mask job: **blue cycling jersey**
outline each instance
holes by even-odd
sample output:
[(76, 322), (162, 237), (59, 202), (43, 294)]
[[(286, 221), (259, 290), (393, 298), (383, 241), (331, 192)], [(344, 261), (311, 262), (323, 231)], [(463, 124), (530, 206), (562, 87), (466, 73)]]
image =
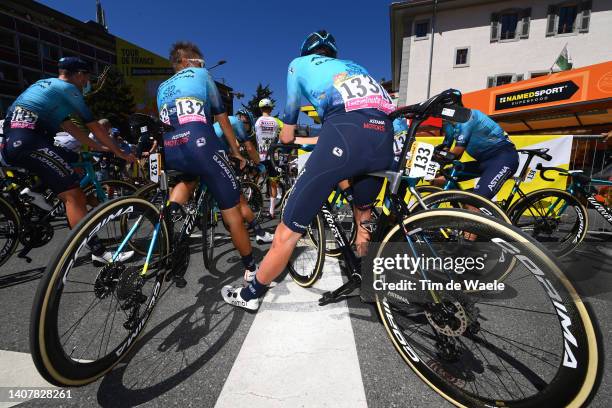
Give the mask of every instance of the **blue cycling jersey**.
[[(229, 120), (237, 140), (241, 143), (249, 140), (249, 136), (246, 132), (244, 128), (244, 124), (237, 117), (233, 116), (229, 116)], [(230, 151), (229, 146), (219, 123), (220, 122), (215, 122), (213, 126), (215, 132), (225, 151), (228, 152)]]
[(160, 118), (163, 122), (174, 126), (186, 124), (192, 122), (197, 122), (212, 125), (212, 116), (225, 112), (225, 108), (215, 83), (208, 71), (204, 68), (189, 67), (178, 72), (158, 87), (157, 102)]
[(49, 78), (40, 80), (30, 86), (17, 98), (8, 111), (13, 116), (9, 119), (13, 128), (43, 128), (50, 132), (58, 131), (62, 122), (66, 121), (70, 114), (76, 114), (86, 123), (94, 122), (94, 117), (86, 105), (81, 91), (74, 85), (58, 78)]
[(322, 121), (337, 113), (363, 109), (370, 109), (386, 113), (391, 112), (394, 108), (387, 93), (381, 85), (370, 76), (365, 68), (349, 60), (342, 60), (319, 55), (310, 55), (294, 59), (289, 66), (287, 80), (287, 101), (284, 112), (284, 123), (292, 125), (296, 124), (300, 110), (301, 97), (303, 96), (313, 105)]
[(457, 147), (465, 147), (468, 154), (478, 160), (490, 157), (492, 153), (503, 147), (513, 145), (507, 135), (499, 125), (485, 114), (472, 108), (470, 119), (464, 123), (451, 124), (447, 123), (444, 125), (445, 137), (445, 144), (450, 145), (454, 139)]

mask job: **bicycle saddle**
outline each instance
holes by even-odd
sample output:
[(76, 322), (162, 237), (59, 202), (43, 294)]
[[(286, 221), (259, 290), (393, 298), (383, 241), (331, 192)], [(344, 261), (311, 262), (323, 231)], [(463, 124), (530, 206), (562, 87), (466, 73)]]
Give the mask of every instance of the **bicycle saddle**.
[(439, 94), (432, 97), (418, 104), (411, 105), (402, 107), (394, 111), (389, 114), (390, 118), (394, 119), (401, 116), (408, 118), (424, 119), (430, 116), (438, 117), (460, 123), (468, 121), (471, 115), (471, 110), (462, 106), (460, 94), (457, 90), (449, 89)]

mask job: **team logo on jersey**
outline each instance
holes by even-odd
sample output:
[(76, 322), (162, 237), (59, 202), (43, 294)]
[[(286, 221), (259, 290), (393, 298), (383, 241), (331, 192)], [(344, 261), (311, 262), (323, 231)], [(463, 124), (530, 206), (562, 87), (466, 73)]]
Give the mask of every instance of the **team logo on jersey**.
[(203, 147), (206, 143), (206, 141), (204, 137), (203, 137), (196, 139), (196, 143), (197, 147)]
[(343, 153), (343, 151), (342, 149), (338, 147), (334, 147), (332, 151), (333, 154), (338, 157), (342, 157)]
[(18, 140), (13, 143), (13, 147), (16, 148), (22, 145), (22, 141)]
[(367, 122), (363, 124), (363, 128), (368, 129), (384, 132), (385, 130), (385, 122), (381, 120), (371, 119)]
[(343, 72), (334, 76), (333, 79), (334, 85), (339, 84), (346, 80), (348, 76), (348, 74), (347, 72)]

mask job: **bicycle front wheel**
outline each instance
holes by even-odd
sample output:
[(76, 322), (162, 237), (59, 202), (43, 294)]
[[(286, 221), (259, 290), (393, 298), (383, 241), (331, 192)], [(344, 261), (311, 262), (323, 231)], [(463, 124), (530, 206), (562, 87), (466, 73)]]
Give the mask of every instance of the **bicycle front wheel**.
[(322, 215), (318, 213), (298, 242), (293, 252), (287, 267), (290, 275), (297, 284), (303, 287), (309, 287), (313, 285), (320, 276), (322, 271), (325, 260), (325, 242), (324, 223)]
[[(93, 382), (113, 368), (132, 348), (141, 334), (160, 296), (161, 287), (166, 273), (166, 259), (169, 253), (169, 236), (164, 223), (159, 224), (159, 211), (153, 204), (139, 198), (124, 198), (107, 202), (82, 220), (52, 258), (38, 287), (33, 304), (30, 327), (30, 349), (35, 364), (40, 374), (50, 383), (60, 386), (80, 386)], [(98, 266), (88, 247), (92, 236), (97, 236), (107, 244), (105, 250), (114, 255), (111, 262)], [(150, 258), (129, 250), (129, 246), (126, 241), (150, 242)], [(122, 235), (119, 224), (127, 219), (130, 228), (127, 236)]]
[[(431, 268), (421, 263), (417, 273), (391, 266), (373, 277), (379, 282), (376, 297), (378, 311), (393, 344), (404, 360), (426, 384), (451, 403), (464, 407), (512, 406), (519, 407), (566, 406), (579, 407), (586, 401), (595, 386), (599, 360), (594, 324), (585, 306), (557, 264), (540, 244), (531, 240), (517, 228), (492, 218), (461, 210), (443, 210), (439, 209), (414, 214), (392, 229), (384, 239), (376, 255), (381, 258), (393, 258), (398, 252), (419, 254), (426, 263), (424, 255), (455, 253), (454, 261), (480, 255), (479, 245), (498, 248), (517, 261), (503, 288), (495, 286), (475, 292), (464, 290), (469, 281), (493, 284), (485, 270), (458, 271), (458, 266), (465, 267), (466, 263)], [(460, 240), (465, 232), (478, 235), (478, 243)], [(411, 290), (409, 284), (393, 287), (388, 284), (414, 281), (417, 289)], [(459, 288), (444, 284), (452, 281), (460, 284)], [(441, 235), (440, 230), (458, 232)], [(430, 284), (418, 283), (426, 278)]]
[(508, 211), (509, 217), (513, 224), (541, 243), (557, 256), (562, 257), (572, 252), (582, 241), (586, 235), (588, 228), (588, 213), (586, 207), (575, 197), (566, 191), (557, 189), (544, 189), (529, 193), (514, 204)]

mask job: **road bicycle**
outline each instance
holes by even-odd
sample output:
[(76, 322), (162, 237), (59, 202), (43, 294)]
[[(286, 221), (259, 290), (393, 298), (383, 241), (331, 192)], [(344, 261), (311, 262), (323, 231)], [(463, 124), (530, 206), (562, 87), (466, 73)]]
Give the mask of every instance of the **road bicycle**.
[[(27, 254), (33, 249), (46, 245), (54, 236), (53, 221), (66, 218), (64, 204), (50, 191), (36, 192), (39, 182), (37, 178), (22, 168), (10, 166), (0, 167), (0, 265), (6, 262), (15, 251), (21, 242), (22, 247), (17, 256), (24, 259), (29, 263), (33, 260)], [(85, 172), (79, 184), (86, 196), (88, 204), (92, 207), (100, 203), (116, 197), (130, 195), (136, 190), (135, 186), (120, 180), (109, 180), (101, 182), (96, 179), (90, 153), (82, 152), (80, 161), (72, 164), (73, 168), (82, 168)]]
[[(459, 209), (432, 209), (409, 214), (406, 203), (398, 193), (403, 171), (380, 171), (370, 175), (386, 178), (388, 187), (383, 212), (372, 228), (373, 243), (366, 258), (358, 258), (351, 248), (343, 231), (332, 215), (329, 203), (325, 202), (301, 240), (312, 242), (296, 248), (287, 268), (293, 279), (304, 286), (312, 285), (322, 270), (325, 257), (324, 227), (330, 228), (342, 253), (340, 258), (348, 281), (336, 290), (324, 293), (319, 302), (324, 305), (344, 298), (359, 287), (363, 301), (376, 303), (377, 310), (394, 347), (409, 366), (430, 388), (458, 407), (501, 407), (582, 406), (595, 388), (599, 359), (593, 319), (557, 263), (540, 244), (532, 240), (519, 229), (495, 218)], [(405, 255), (412, 259), (461, 259), (471, 255), (501, 254), (516, 261), (502, 291), (488, 275), (496, 261), (484, 260), (485, 268), (461, 273), (457, 268), (419, 263), (412, 271), (392, 262), (380, 271), (382, 264)], [(469, 119), (469, 111), (457, 106), (452, 93), (445, 92), (417, 105), (400, 108), (391, 117), (404, 116), (411, 120), (400, 170), (405, 168), (407, 148), (412, 144), (419, 125), (431, 115), (459, 122)], [(410, 158), (409, 171), (428, 163), (427, 157), (433, 156), (433, 146), (420, 144), (416, 153), (426, 159)], [(485, 286), (469, 290), (475, 279)], [(466, 233), (477, 235), (476, 242), (465, 239)], [(411, 289), (410, 282), (417, 286), (420, 290)]]
[[(213, 238), (218, 214), (212, 199), (205, 186), (201, 185), (196, 196), (198, 212), (188, 213), (183, 219), (178, 234), (173, 234), (174, 228), (168, 206), (169, 188), (163, 153), (162, 133), (173, 129), (154, 118), (146, 117), (160, 143), (159, 152), (149, 159), (151, 181), (158, 183), (161, 197), (148, 200), (135, 196), (118, 198), (103, 204), (83, 219), (51, 259), (39, 284), (32, 309), (30, 327), (30, 350), (39, 373), (52, 384), (64, 386), (81, 386), (96, 380), (110, 370), (129, 353), (141, 334), (158, 301), (163, 283), (172, 280), (179, 288), (186, 284), (183, 276), (189, 261), (189, 238), (201, 214), (203, 226), (202, 242), (205, 259), (212, 259), (214, 242), (208, 245), (209, 236)], [(87, 243), (95, 234), (114, 255), (111, 262), (101, 267), (92, 263)], [(126, 250), (135, 251), (130, 259), (120, 262), (118, 256)]]
[(508, 214), (513, 224), (517, 226), (536, 239), (541, 242), (550, 243), (551, 250), (558, 256), (564, 256), (574, 251), (583, 240), (588, 231), (590, 214), (587, 208), (592, 208), (612, 226), (612, 208), (607, 205), (604, 197), (598, 194), (597, 187), (612, 187), (612, 181), (593, 178), (576, 171), (553, 167), (545, 167), (540, 164), (536, 167), (543, 179), (551, 182), (556, 180), (545, 175), (550, 171), (556, 172), (558, 176), (566, 177), (568, 181), (566, 190), (549, 188), (530, 192), (512, 205), (508, 210)]
[[(518, 152), (528, 156), (518, 176), (514, 178), (514, 183), (508, 197), (499, 202), (499, 206), (507, 215), (509, 221), (543, 244), (558, 257), (563, 257), (574, 251), (582, 241), (588, 232), (589, 213), (587, 207), (593, 208), (612, 225), (612, 210), (606, 206), (605, 199), (597, 194), (595, 186), (612, 186), (612, 182), (606, 180), (592, 179), (578, 171), (543, 166), (540, 161), (533, 170), (530, 166), (533, 158), (538, 157), (546, 162), (553, 158), (547, 153), (549, 149), (520, 149)], [(526, 193), (521, 188), (521, 184), (532, 179), (538, 171), (542, 179), (552, 182), (556, 181), (543, 175), (547, 171), (556, 171), (560, 176), (567, 177), (570, 182), (565, 190), (553, 188), (546, 188)], [(459, 179), (467, 177), (477, 177), (477, 175), (464, 172), (462, 163), (453, 160), (451, 169), (441, 172), (447, 180), (443, 188), (447, 190), (459, 187)]]

